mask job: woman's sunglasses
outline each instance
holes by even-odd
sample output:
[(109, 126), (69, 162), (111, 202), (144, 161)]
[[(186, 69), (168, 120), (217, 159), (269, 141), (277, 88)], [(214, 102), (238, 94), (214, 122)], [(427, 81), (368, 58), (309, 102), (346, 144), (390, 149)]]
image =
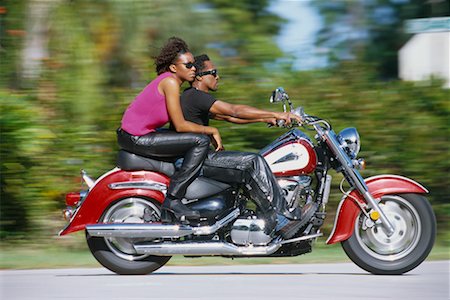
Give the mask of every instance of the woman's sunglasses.
[(214, 75), (212, 76), (216, 77), (218, 76), (218, 72), (217, 69), (213, 69), (213, 70), (206, 71), (197, 73), (196, 76), (201, 76), (199, 77), (203, 76), (208, 75)]
[(180, 64), (186, 65), (184, 66), (188, 69), (192, 69), (190, 68), (195, 67), (195, 64), (192, 62), (189, 62), (185, 63), (177, 63)]

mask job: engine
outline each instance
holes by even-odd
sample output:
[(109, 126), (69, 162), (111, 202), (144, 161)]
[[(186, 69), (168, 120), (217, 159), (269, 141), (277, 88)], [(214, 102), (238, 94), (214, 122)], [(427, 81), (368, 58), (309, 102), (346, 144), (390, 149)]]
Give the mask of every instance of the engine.
[[(247, 245), (261, 246), (266, 245), (272, 240), (271, 236), (265, 233), (264, 230), (266, 225), (265, 220), (259, 217), (252, 210), (248, 210), (233, 223), (231, 231), (231, 238), (234, 244), (249, 246)], [(312, 200), (312, 193), (311, 186), (312, 178), (309, 176), (291, 176), (293, 177), (278, 178), (278, 182), (283, 191), (288, 207), (294, 209), (299, 206), (301, 207)]]
[(282, 188), (288, 207), (293, 209), (298, 206), (302, 206), (308, 202), (312, 199), (312, 192), (311, 188), (312, 178), (309, 176), (291, 176), (293, 177), (279, 178), (277, 179), (279, 186)]
[(266, 224), (265, 220), (260, 218), (255, 214), (251, 211), (247, 211), (244, 215), (240, 217), (233, 223), (231, 231), (231, 238), (234, 244), (247, 246), (249, 245), (260, 246), (267, 245), (271, 241), (272, 237), (264, 232)]

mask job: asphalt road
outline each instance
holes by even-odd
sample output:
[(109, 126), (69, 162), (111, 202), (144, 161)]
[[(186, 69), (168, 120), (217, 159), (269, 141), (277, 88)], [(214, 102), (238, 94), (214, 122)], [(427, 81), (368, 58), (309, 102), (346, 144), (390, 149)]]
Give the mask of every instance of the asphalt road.
[(424, 263), (414, 270), (402, 276), (377, 276), (367, 273), (351, 263), (339, 264), (249, 265), (221, 266), (172, 266), (164, 267), (152, 275), (142, 276), (118, 276), (103, 268), (89, 269), (21, 270), (0, 271), (0, 299), (31, 299), (35, 300), (66, 299), (94, 299), (98, 300), (133, 299), (185, 299), (206, 300), (275, 299), (279, 300), (296, 299), (374, 299), (419, 300), (438, 299), (449, 300), (449, 271), (450, 261), (435, 261)]

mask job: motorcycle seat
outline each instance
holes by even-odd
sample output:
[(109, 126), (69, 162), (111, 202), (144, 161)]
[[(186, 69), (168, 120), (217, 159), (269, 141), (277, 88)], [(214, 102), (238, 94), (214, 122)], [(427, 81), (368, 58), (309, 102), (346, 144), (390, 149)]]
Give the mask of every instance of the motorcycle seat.
[(127, 171), (142, 170), (149, 171), (153, 171), (157, 172), (162, 173), (170, 177), (174, 174), (175, 170), (175, 166), (173, 163), (162, 161), (147, 157), (142, 156), (123, 150), (119, 150), (117, 161), (117, 166), (121, 169)]

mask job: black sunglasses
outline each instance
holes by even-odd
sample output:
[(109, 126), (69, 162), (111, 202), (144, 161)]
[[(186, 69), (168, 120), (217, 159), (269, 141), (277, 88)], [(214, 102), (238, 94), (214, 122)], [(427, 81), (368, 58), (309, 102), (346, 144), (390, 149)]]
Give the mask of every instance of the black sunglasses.
[(196, 76), (201, 76), (199, 77), (203, 76), (208, 75), (214, 75), (212, 76), (216, 77), (218, 76), (218, 72), (217, 69), (213, 69), (213, 70), (206, 71), (197, 73)]
[(195, 64), (192, 62), (189, 62), (185, 63), (178, 63), (176, 64), (181, 64), (186, 65), (184, 66), (188, 69), (192, 69), (190, 68), (195, 67)]

